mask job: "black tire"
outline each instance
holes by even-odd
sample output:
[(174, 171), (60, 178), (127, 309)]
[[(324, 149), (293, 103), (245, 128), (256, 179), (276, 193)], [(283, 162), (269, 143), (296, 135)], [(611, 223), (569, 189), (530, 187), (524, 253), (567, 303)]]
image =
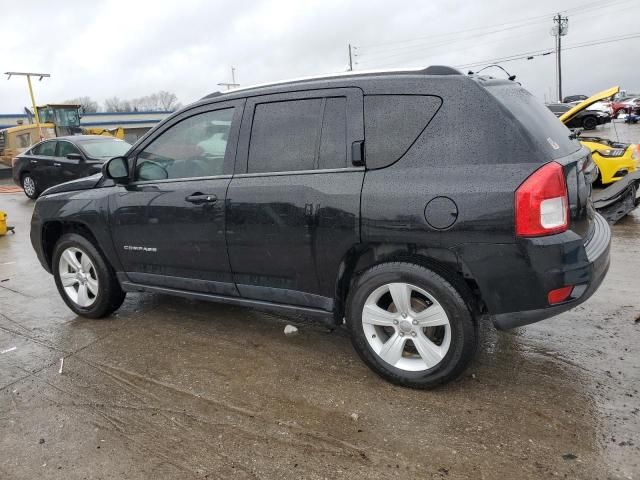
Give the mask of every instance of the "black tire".
[[(33, 177), (28, 173), (24, 173), (21, 178), (21, 185), (26, 196), (32, 199), (37, 199), (41, 192), (40, 188), (39, 188), (37, 183)], [(25, 182), (33, 182), (32, 183), (33, 187), (28, 183), (25, 186)]]
[[(78, 315), (89, 318), (101, 318), (109, 315), (121, 306), (125, 298), (126, 293), (121, 288), (113, 269), (101, 252), (95, 247), (93, 243), (83, 236), (76, 233), (69, 233), (63, 235), (55, 245), (53, 254), (52, 269), (56, 285), (61, 296), (69, 308)], [(94, 267), (98, 282), (98, 292), (92, 304), (85, 308), (78, 305), (68, 296), (62, 284), (59, 268), (60, 258), (65, 250), (69, 247), (73, 247), (82, 251), (82, 253), (87, 254)]]
[[(402, 262), (395, 262), (377, 265), (362, 273), (356, 280), (350, 291), (347, 301), (346, 319), (353, 345), (359, 355), (372, 370), (390, 382), (407, 387), (424, 389), (433, 388), (453, 380), (462, 373), (473, 358), (477, 348), (477, 330), (474, 318), (458, 290), (448, 281), (440, 275), (420, 265)], [(448, 317), (451, 335), (449, 349), (440, 362), (431, 368), (418, 371), (401, 370), (383, 360), (373, 349), (365, 336), (362, 319), (363, 308), (368, 297), (381, 286), (397, 282), (411, 284), (429, 293), (441, 305)]]
[(588, 116), (583, 119), (582, 124), (583, 128), (586, 130), (593, 130), (597, 128), (598, 123), (596, 118), (592, 116)]

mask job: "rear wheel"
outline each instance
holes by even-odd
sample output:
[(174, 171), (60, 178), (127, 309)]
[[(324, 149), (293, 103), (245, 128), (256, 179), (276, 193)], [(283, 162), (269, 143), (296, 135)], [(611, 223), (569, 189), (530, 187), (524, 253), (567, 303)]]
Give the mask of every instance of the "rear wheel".
[(108, 315), (120, 307), (124, 300), (125, 294), (120, 287), (113, 270), (103, 256), (89, 240), (77, 233), (70, 233), (62, 236), (55, 246), (53, 257), (52, 269), (58, 291), (69, 308), (79, 315), (90, 318), (100, 318)]
[(34, 199), (38, 197), (40, 192), (38, 188), (34, 178), (28, 172), (22, 176), (21, 184), (22, 182), (22, 187), (24, 192), (29, 198)]
[(591, 130), (596, 129), (598, 123), (596, 118), (592, 116), (587, 116), (589, 117), (584, 118), (582, 124), (584, 129), (587, 130)]
[(418, 265), (398, 262), (379, 265), (368, 270), (359, 277), (354, 286), (348, 302), (347, 319), (354, 347), (366, 364), (384, 378), (394, 383), (415, 388), (430, 388), (451, 381), (464, 371), (476, 350), (476, 330), (472, 316), (463, 299), (450, 282), (434, 272)]

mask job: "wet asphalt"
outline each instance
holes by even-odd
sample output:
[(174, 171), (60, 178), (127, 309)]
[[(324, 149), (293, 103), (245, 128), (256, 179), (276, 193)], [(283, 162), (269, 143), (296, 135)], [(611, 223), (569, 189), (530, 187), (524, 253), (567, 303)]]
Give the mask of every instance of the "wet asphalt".
[[(60, 299), (51, 276), (41, 268), (29, 242), (29, 221), (33, 205), (22, 193), (0, 194), (0, 210), (6, 210), (17, 234), (0, 237), (0, 478), (13, 479), (318, 478), (534, 479), (543, 478), (598, 479), (640, 479), (640, 288), (640, 210), (613, 227), (612, 266), (600, 290), (584, 305), (552, 319), (509, 332), (497, 332), (490, 326), (482, 326), (482, 344), (475, 362), (458, 381), (434, 391), (416, 391), (390, 385), (368, 370), (355, 354), (344, 330), (331, 332), (300, 317), (288, 318), (241, 308), (151, 294), (129, 294), (121, 310), (105, 320), (88, 320), (75, 316)], [(299, 326), (299, 335), (285, 336), (282, 330), (289, 323)]]

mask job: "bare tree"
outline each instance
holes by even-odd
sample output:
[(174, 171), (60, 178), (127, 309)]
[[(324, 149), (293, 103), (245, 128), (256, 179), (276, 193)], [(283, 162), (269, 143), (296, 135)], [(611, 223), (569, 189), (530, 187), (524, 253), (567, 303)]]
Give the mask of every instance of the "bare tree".
[(149, 95), (129, 100), (122, 100), (116, 96), (105, 99), (104, 103), (105, 111), (110, 112), (152, 111), (174, 111), (182, 107), (182, 104), (177, 100), (177, 96), (173, 93), (165, 91), (161, 91)]
[(131, 100), (131, 105), (135, 111), (152, 111), (156, 110), (167, 111), (174, 111), (178, 109), (182, 106), (177, 100), (177, 96), (173, 93), (165, 91), (159, 91), (159, 92)]
[(105, 112), (129, 112), (133, 111), (132, 102), (120, 99), (116, 96), (107, 98), (104, 102)]
[(178, 101), (177, 97), (174, 93), (165, 91), (160, 91), (153, 95), (157, 97), (157, 104), (160, 109), (166, 111), (173, 111), (177, 110), (182, 107), (182, 104)]
[(88, 96), (82, 96), (72, 99), (66, 100), (62, 103), (69, 104), (76, 104), (81, 106), (86, 113), (94, 113), (99, 111), (99, 104)]

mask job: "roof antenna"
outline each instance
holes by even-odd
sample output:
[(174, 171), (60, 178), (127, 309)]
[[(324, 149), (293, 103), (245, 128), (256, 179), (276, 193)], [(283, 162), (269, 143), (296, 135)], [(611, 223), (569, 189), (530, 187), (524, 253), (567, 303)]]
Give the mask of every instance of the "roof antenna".
[[(497, 64), (492, 64), (482, 68), (476, 72), (474, 73), (477, 74), (488, 68), (498, 68), (504, 72), (507, 76), (508, 80), (513, 81), (516, 79), (516, 75), (512, 75), (505, 69), (501, 66)], [(468, 74), (473, 76), (474, 72), (473, 71), (469, 70)]]

